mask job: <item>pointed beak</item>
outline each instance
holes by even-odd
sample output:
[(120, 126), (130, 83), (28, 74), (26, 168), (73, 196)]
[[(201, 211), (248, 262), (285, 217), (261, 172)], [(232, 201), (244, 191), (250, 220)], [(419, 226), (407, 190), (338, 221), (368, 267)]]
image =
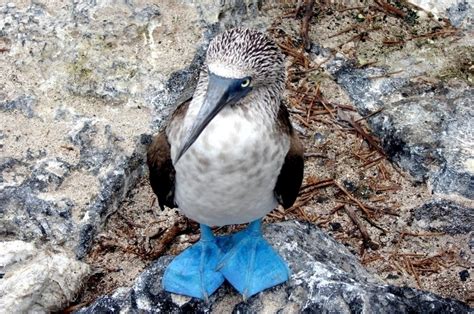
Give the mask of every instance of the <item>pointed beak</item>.
[(197, 115), (191, 128), (187, 132), (176, 155), (174, 164), (175, 162), (176, 164), (183, 155), (197, 139), (203, 131), (212, 120), (229, 102), (229, 89), (235, 84), (235, 80), (221, 77), (215, 75), (211, 73), (209, 74), (208, 87), (204, 101)]

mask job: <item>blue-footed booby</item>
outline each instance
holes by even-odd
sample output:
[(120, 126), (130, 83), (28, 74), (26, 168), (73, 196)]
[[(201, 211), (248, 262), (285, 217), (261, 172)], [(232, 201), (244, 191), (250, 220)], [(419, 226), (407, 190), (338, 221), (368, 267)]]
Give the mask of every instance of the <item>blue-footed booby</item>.
[[(201, 239), (174, 259), (167, 268), (162, 279), (163, 288), (170, 292), (200, 298), (205, 300), (226, 280), (243, 295), (245, 299), (263, 290), (288, 280), (290, 273), (287, 265), (262, 236), (261, 219), (280, 203), (285, 208), (292, 206), (298, 194), (303, 178), (303, 147), (292, 127), (283, 99), (285, 80), (284, 57), (274, 42), (263, 33), (251, 29), (235, 28), (227, 31), (215, 37), (209, 45), (204, 66), (192, 98), (179, 105), (171, 117), (165, 129), (155, 136), (147, 154), (151, 185), (158, 198), (160, 206), (177, 207), (187, 217), (200, 223)], [(249, 223), (246, 229), (230, 236), (215, 237), (210, 227)]]

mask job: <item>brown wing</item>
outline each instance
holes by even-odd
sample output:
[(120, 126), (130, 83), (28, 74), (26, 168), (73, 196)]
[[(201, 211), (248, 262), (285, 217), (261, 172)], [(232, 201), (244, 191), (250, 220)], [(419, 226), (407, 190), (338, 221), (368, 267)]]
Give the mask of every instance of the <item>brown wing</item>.
[(303, 180), (304, 164), (304, 148), (292, 126), (289, 118), (289, 114), (284, 104), (282, 102), (278, 115), (278, 124), (281, 132), (285, 132), (290, 135), (290, 147), (285, 159), (279, 175), (277, 181), (274, 191), (278, 201), (285, 209), (291, 207), (294, 203), (296, 199)]
[[(175, 169), (171, 159), (170, 148), (171, 148), (166, 134), (166, 130), (163, 130), (154, 137), (152, 142), (147, 151), (147, 162), (149, 169), (149, 178), (151, 186), (155, 194), (157, 195), (160, 208), (163, 210), (165, 205), (171, 208), (177, 207), (174, 201), (175, 177)], [(190, 99), (188, 98), (185, 102), (181, 103), (176, 109), (172, 115), (170, 121), (177, 119), (182, 119), (185, 115), (189, 105)]]

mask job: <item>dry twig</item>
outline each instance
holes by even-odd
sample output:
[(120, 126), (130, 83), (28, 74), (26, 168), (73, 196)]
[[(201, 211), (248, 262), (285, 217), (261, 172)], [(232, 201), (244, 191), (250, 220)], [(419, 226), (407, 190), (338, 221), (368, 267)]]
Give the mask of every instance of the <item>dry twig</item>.
[(153, 260), (159, 257), (163, 254), (174, 239), (179, 235), (185, 232), (189, 227), (189, 221), (181, 216), (169, 229), (167, 229), (159, 239), (158, 243), (153, 246), (150, 252), (147, 252), (146, 259)]
[(379, 245), (371, 240), (367, 230), (360, 220), (357, 216), (355, 212), (351, 207), (352, 206), (345, 205), (344, 208), (346, 212), (355, 225), (356, 225), (360, 232), (362, 236), (364, 243), (367, 247), (369, 247), (374, 250), (378, 249)]
[(374, 0), (374, 2), (380, 6), (384, 11), (391, 15), (402, 18), (405, 18), (406, 14), (405, 12), (381, 0)]
[(308, 35), (309, 32), (311, 19), (313, 15), (314, 0), (306, 0), (305, 3), (305, 9), (304, 16), (302, 21), (300, 34), (303, 41), (303, 46), (306, 51), (308, 51), (311, 47), (311, 42)]
[(336, 181), (334, 181), (334, 183), (342, 192), (358, 205), (367, 216), (368, 217), (372, 216), (371, 215), (371, 214), (365, 205), (361, 203), (358, 199), (354, 197), (340, 184)]

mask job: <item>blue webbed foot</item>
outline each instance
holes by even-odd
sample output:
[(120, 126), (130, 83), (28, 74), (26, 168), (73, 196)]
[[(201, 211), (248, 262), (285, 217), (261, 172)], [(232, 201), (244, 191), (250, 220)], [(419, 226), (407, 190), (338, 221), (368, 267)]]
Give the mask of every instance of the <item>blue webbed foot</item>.
[(289, 279), (290, 273), (286, 263), (262, 236), (261, 231), (261, 219), (251, 223), (248, 228), (231, 236), (226, 246), (230, 248), (223, 258), (219, 263), (217, 268), (232, 285), (235, 288), (243, 295), (244, 300), (257, 293), (266, 289), (284, 282)]
[(209, 296), (224, 282), (224, 278), (222, 274), (216, 271), (217, 263), (222, 259), (223, 255), (217, 244), (210, 228), (201, 224), (201, 237), (200, 241), (184, 251), (173, 260), (166, 269), (162, 281), (164, 290), (178, 294), (199, 298), (207, 301)]

